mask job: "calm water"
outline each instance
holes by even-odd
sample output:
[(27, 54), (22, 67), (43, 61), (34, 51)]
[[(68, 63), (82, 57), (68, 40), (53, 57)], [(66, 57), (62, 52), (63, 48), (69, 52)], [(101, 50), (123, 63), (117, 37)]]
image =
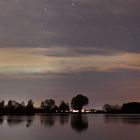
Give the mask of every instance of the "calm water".
[(32, 117), (27, 116), (17, 117), (16, 116), (12, 117), (8, 116), (0, 117), (0, 139), (3, 140), (58, 140), (56, 139), (63, 140), (116, 140), (136, 140), (140, 139), (140, 115), (102, 115), (90, 114), (79, 116), (75, 114), (71, 115), (38, 115)]

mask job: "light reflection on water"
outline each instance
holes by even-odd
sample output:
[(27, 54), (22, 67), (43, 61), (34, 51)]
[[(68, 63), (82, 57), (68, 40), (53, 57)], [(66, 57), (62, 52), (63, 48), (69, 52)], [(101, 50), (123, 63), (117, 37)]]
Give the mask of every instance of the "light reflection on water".
[(35, 116), (1, 116), (0, 119), (0, 136), (2, 140), (26, 140), (33, 140), (44, 139), (53, 140), (57, 139), (64, 140), (78, 139), (85, 140), (85, 139), (90, 140), (119, 140), (127, 140), (138, 140), (140, 137), (140, 132), (139, 134), (140, 126), (140, 115), (116, 115), (102, 114), (104, 115), (96, 114), (85, 114), (81, 115), (75, 114), (54, 114), (45, 114), (39, 115), (39, 114)]

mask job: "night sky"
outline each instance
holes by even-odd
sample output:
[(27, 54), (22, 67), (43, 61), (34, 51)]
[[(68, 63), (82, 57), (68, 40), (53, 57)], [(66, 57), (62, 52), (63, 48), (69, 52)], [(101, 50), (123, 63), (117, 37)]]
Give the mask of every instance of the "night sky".
[(140, 0), (0, 0), (0, 98), (6, 100), (12, 99), (20, 101), (26, 101), (32, 98), (36, 103), (37, 106), (40, 101), (50, 98), (55, 98), (57, 105), (62, 99), (70, 102), (71, 98), (77, 94), (83, 94), (89, 96), (90, 102), (89, 107), (102, 107), (104, 103), (117, 104), (122, 104), (123, 102), (136, 101), (140, 101)]

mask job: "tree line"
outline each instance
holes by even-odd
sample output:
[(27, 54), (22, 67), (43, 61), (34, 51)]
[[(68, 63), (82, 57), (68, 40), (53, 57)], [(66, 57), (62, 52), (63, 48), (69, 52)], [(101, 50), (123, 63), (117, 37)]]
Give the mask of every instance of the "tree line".
[(33, 100), (29, 100), (26, 105), (25, 102), (22, 102), (20, 103), (14, 100), (9, 100), (6, 105), (4, 100), (0, 100), (0, 115), (17, 115), (21, 115), (25, 114), (30, 115), (37, 113), (52, 113), (61, 112), (59, 113), (69, 112), (70, 110), (70, 108), (75, 110), (79, 110), (79, 113), (81, 113), (83, 106), (88, 105), (89, 100), (88, 97), (87, 97), (83, 95), (78, 95), (74, 97), (73, 97), (70, 105), (64, 101), (61, 101), (60, 105), (58, 107), (56, 104), (54, 99), (47, 99), (43, 101), (41, 101), (40, 107), (36, 108), (34, 105), (34, 104)]
[[(20, 103), (14, 100), (9, 100), (6, 105), (4, 100), (0, 100), (0, 115), (31, 115), (37, 113), (57, 113), (55, 112), (61, 113), (70, 112), (71, 109), (75, 110), (79, 110), (78, 111), (80, 114), (82, 111), (83, 106), (84, 106), (88, 105), (89, 101), (88, 97), (87, 97), (83, 95), (79, 94), (72, 98), (71, 102), (70, 104), (64, 101), (60, 101), (62, 102), (57, 106), (54, 99), (47, 99), (43, 101), (41, 101), (40, 106), (38, 108), (34, 106), (34, 104), (33, 100), (29, 100), (26, 105), (25, 102), (22, 102)], [(122, 106), (116, 105), (105, 104), (103, 107), (103, 110), (101, 110), (95, 111), (93, 108), (92, 112), (97, 113), (140, 113), (140, 103), (138, 102), (131, 102), (129, 103), (124, 103)]]
[(140, 114), (140, 103), (138, 102), (131, 102), (127, 103), (124, 103), (122, 106), (116, 105), (105, 104), (103, 107), (103, 109), (105, 112), (106, 113), (127, 113), (136, 114), (134, 113), (139, 114)]

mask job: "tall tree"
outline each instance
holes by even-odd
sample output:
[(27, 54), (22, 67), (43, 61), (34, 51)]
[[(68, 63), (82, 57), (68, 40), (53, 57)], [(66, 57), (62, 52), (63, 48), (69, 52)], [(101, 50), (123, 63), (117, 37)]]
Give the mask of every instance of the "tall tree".
[(83, 106), (88, 105), (89, 101), (88, 97), (87, 97), (83, 95), (78, 95), (74, 97), (73, 96), (71, 103), (71, 107), (75, 110), (79, 110), (79, 112), (81, 112), (83, 107)]
[(47, 99), (47, 100), (41, 102), (41, 109), (45, 109), (46, 111), (51, 112), (55, 110), (56, 105), (55, 104), (55, 100), (51, 99)]

